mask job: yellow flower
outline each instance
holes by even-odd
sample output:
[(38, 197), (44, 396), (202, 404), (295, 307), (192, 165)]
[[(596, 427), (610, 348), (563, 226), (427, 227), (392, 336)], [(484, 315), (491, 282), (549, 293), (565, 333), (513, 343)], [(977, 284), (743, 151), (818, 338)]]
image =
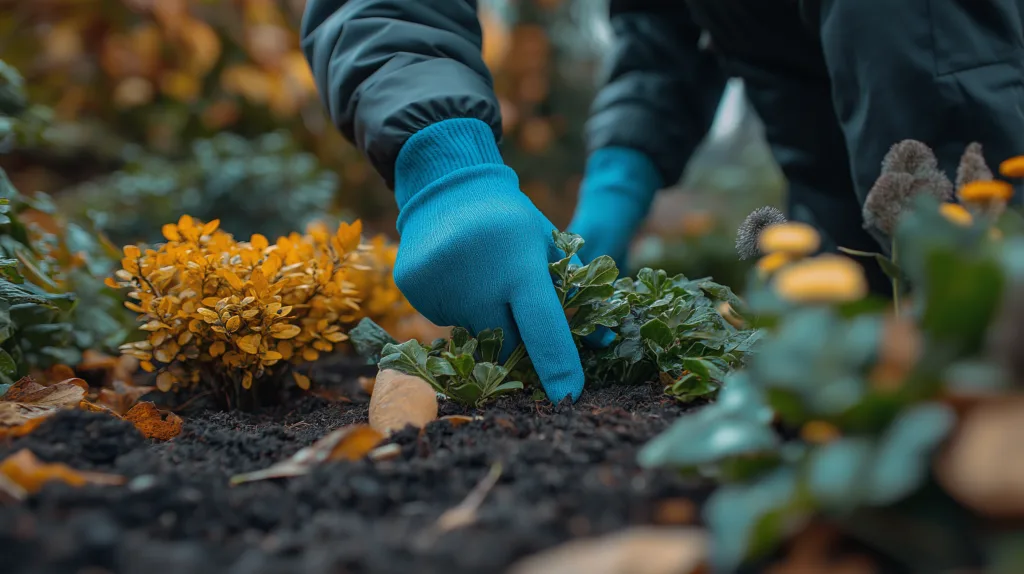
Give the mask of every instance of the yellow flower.
[(1000, 164), (999, 169), (1000, 174), (1006, 177), (1015, 178), (1020, 178), (1024, 177), (1024, 155), (1011, 158), (1004, 161)]
[(814, 258), (794, 263), (779, 270), (773, 278), (774, 287), (778, 294), (787, 300), (798, 303), (835, 303), (855, 301), (866, 296), (868, 289), (863, 267), (849, 258), (832, 254), (824, 254)]
[(973, 223), (973, 218), (969, 211), (959, 204), (946, 202), (940, 205), (940, 213), (948, 220), (957, 225), (967, 227)]
[(796, 257), (808, 256), (818, 250), (821, 242), (819, 234), (812, 226), (797, 222), (788, 222), (769, 226), (761, 232), (758, 241), (758, 245), (761, 252), (767, 254), (782, 253)]
[(1009, 183), (996, 180), (982, 180), (968, 183), (959, 190), (959, 200), (964, 203), (974, 204), (1005, 203), (1011, 199), (1013, 195), (1013, 188)]
[(782, 267), (794, 261), (794, 258), (788, 254), (783, 252), (774, 252), (759, 259), (756, 265), (759, 273), (762, 278), (768, 277)]

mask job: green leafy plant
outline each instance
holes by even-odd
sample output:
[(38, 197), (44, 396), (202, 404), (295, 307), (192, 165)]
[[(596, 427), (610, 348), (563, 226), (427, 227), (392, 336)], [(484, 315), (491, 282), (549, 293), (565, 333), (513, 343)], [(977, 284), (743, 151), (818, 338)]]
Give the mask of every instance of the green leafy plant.
[(313, 220), (328, 219), (325, 208), (331, 204), (338, 186), (338, 175), (322, 166), (315, 156), (301, 150), (286, 132), (278, 130), (251, 140), (229, 133), (193, 142), (190, 154), (184, 158), (173, 159), (147, 154), (140, 150), (130, 150), (127, 154), (128, 163), (123, 169), (107, 177), (81, 185), (62, 194), (61, 208), (78, 219), (92, 222), (119, 244), (138, 241), (156, 242), (160, 240), (159, 231), (163, 223), (176, 220), (185, 213), (204, 221), (219, 219), (224, 230), (238, 236), (248, 236), (255, 233), (276, 237), (304, 228)]
[[(690, 280), (683, 276), (670, 277), (662, 271), (642, 269), (637, 279), (619, 278), (613, 259), (604, 255), (583, 266), (573, 261), (585, 241), (575, 234), (555, 231), (554, 241), (565, 257), (548, 265), (558, 297), (567, 313), (570, 330), (578, 344), (589, 384), (616, 382), (634, 384), (658, 379), (666, 385), (666, 392), (684, 401), (713, 395), (727, 370), (741, 363), (758, 338), (757, 331), (734, 327), (719, 312), (720, 305), (742, 306), (730, 289), (706, 279)], [(467, 405), (478, 406), (498, 395), (523, 388), (523, 382), (536, 380), (523, 344), (516, 348), (503, 365), (496, 362), (504, 335), (500, 329), (479, 333), (475, 339), (465, 329), (455, 329), (450, 340), (439, 340), (428, 346), (412, 340), (398, 345), (378, 327), (365, 320), (350, 334), (357, 352), (383, 367), (422, 377), (441, 393)], [(609, 333), (615, 336), (607, 347), (596, 349), (589, 343)], [(517, 380), (506, 381), (514, 371)]]
[[(992, 362), (990, 344), (998, 318), (1006, 287), (1024, 278), (1024, 248), (1019, 235), (999, 242), (989, 232), (991, 223), (980, 219), (968, 225), (948, 219), (937, 199), (926, 193), (909, 199), (891, 233), (900, 246), (901, 269), (913, 290), (899, 316), (873, 301), (804, 304), (782, 301), (769, 282), (751, 281), (758, 290), (749, 300), (747, 311), (765, 326), (758, 350), (743, 370), (729, 374), (716, 402), (683, 417), (641, 449), (639, 462), (648, 467), (668, 466), (723, 482), (704, 506), (704, 518), (714, 537), (714, 564), (721, 571), (731, 571), (742, 562), (768, 554), (809, 522), (822, 518), (839, 525), (843, 531), (900, 563), (922, 571), (945, 571), (990, 546), (950, 494), (937, 487), (933, 457), (955, 429), (963, 402), (983, 395), (998, 399), (1012, 392), (1014, 360)], [(1004, 356), (1014, 353), (1005, 340), (997, 347)]]

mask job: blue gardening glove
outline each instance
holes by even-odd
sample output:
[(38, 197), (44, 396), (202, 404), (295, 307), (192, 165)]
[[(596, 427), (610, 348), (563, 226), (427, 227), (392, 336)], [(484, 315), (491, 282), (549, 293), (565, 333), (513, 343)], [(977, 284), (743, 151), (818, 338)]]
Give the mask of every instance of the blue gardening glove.
[(622, 273), (626, 272), (626, 256), (633, 237), (645, 218), (656, 192), (663, 184), (662, 178), (652, 160), (644, 153), (631, 148), (619, 147), (609, 147), (595, 150), (588, 159), (575, 213), (568, 230), (581, 236), (586, 241), (580, 254), (584, 264), (601, 255), (608, 255), (613, 258)]
[(580, 358), (548, 270), (548, 264), (565, 256), (555, 248), (551, 232), (556, 228), (520, 190), (517, 175), (503, 162), (489, 125), (477, 119), (452, 119), (436, 123), (414, 134), (403, 146), (396, 161), (395, 192), (400, 211), (397, 223), (401, 239), (394, 271), (396, 284), (414, 307), (435, 324), (462, 326), (474, 333), (499, 326), (504, 331), (503, 360), (523, 340), (549, 399), (556, 403), (568, 395), (575, 401), (583, 390), (584, 379)]
[[(585, 242), (580, 254), (584, 263), (588, 263), (600, 255), (608, 255), (614, 259), (621, 275), (626, 273), (626, 257), (630, 242), (646, 216), (656, 191), (662, 187), (662, 179), (652, 160), (642, 152), (631, 148), (608, 147), (593, 151), (588, 160), (574, 217), (567, 230), (582, 236)], [(615, 340), (615, 334), (602, 327), (582, 340), (591, 348), (605, 348)]]

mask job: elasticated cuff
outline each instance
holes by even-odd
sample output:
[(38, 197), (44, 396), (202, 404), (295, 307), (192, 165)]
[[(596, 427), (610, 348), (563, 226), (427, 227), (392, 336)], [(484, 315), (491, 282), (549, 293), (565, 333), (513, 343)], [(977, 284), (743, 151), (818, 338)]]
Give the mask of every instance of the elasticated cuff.
[(491, 127), (479, 119), (447, 119), (431, 125), (412, 135), (402, 147), (397, 158), (395, 172), (395, 197), (400, 211), (410, 199), (433, 182), (463, 168), (489, 164), (504, 164)]

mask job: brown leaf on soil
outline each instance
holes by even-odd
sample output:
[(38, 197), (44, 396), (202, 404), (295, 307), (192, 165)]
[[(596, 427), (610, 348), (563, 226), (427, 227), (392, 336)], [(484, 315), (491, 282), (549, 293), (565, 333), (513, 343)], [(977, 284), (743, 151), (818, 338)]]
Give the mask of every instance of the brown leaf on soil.
[(73, 381), (64, 381), (48, 386), (41, 385), (29, 377), (24, 377), (11, 386), (0, 400), (0, 438), (22, 436), (35, 429), (42, 420), (63, 408), (78, 406), (85, 396), (85, 390)]
[(0, 474), (29, 493), (38, 492), (46, 482), (57, 480), (76, 487), (82, 486), (86, 484), (115, 485), (123, 484), (125, 480), (123, 476), (102, 473), (78, 471), (62, 463), (42, 463), (29, 449), (22, 449), (0, 462)]
[(378, 373), (369, 406), (369, 425), (384, 435), (403, 429), (409, 424), (419, 429), (437, 418), (438, 406), (436, 392), (428, 383), (417, 377), (408, 375), (392, 370), (383, 370)]
[(262, 470), (237, 475), (231, 478), (231, 485), (267, 479), (300, 476), (306, 474), (318, 465), (328, 461), (347, 460), (357, 460), (369, 454), (383, 440), (383, 435), (368, 425), (360, 424), (346, 426), (333, 431), (313, 444), (298, 451), (291, 457)]
[(815, 522), (803, 529), (794, 539), (782, 560), (768, 567), (764, 574), (805, 574), (809, 573), (850, 574), (875, 574), (879, 571), (873, 561), (866, 556), (857, 554), (844, 554), (836, 556), (835, 547), (840, 540), (840, 532), (831, 525)]
[(97, 370), (101, 370), (105, 371), (114, 369), (119, 363), (119, 359), (115, 357), (93, 350), (87, 350), (83, 352), (81, 361), (78, 365), (79, 370), (88, 371)]
[(448, 422), (452, 427), (458, 427), (470, 422), (477, 420), (483, 420), (483, 416), (454, 415), (447, 415), (437, 420)]
[(512, 566), (508, 574), (562, 574), (568, 572), (585, 572), (589, 574), (695, 574), (705, 571), (709, 542), (707, 534), (702, 530), (695, 528), (634, 527), (621, 532), (601, 537), (572, 541), (521, 560)]
[(135, 386), (122, 380), (115, 379), (111, 384), (112, 388), (105, 388), (101, 389), (98, 395), (98, 402), (112, 411), (120, 415), (126, 414), (139, 400), (142, 397), (155, 389), (155, 386)]
[(953, 437), (935, 462), (937, 479), (951, 495), (965, 505), (983, 514), (994, 517), (1024, 518), (1024, 440), (1024, 395), (989, 400), (978, 403), (967, 413)]
[(46, 386), (40, 384), (30, 377), (24, 377), (15, 383), (0, 400), (7, 402), (26, 403), (42, 407), (53, 407), (58, 408), (75, 405), (84, 398), (87, 387), (81, 379), (71, 379)]
[(694, 522), (698, 514), (697, 508), (694, 502), (685, 498), (671, 498), (659, 502), (655, 510), (654, 517), (654, 523), (662, 525), (676, 525), (689, 524)]
[(165, 415), (160, 412), (152, 402), (144, 401), (136, 404), (126, 413), (124, 418), (133, 424), (145, 437), (160, 440), (168, 440), (178, 435), (182, 429), (183, 421), (178, 415), (169, 412)]
[(122, 418), (120, 414), (115, 412), (108, 407), (85, 400), (84, 400), (79, 403), (78, 408), (82, 410), (107, 414), (118, 418)]
[(75, 371), (70, 366), (62, 364), (58, 364), (50, 367), (43, 372), (43, 380), (48, 382), (53, 381), (63, 381), (71, 379), (76, 379), (86, 385), (86, 391), (88, 386), (83, 380), (77, 378)]

